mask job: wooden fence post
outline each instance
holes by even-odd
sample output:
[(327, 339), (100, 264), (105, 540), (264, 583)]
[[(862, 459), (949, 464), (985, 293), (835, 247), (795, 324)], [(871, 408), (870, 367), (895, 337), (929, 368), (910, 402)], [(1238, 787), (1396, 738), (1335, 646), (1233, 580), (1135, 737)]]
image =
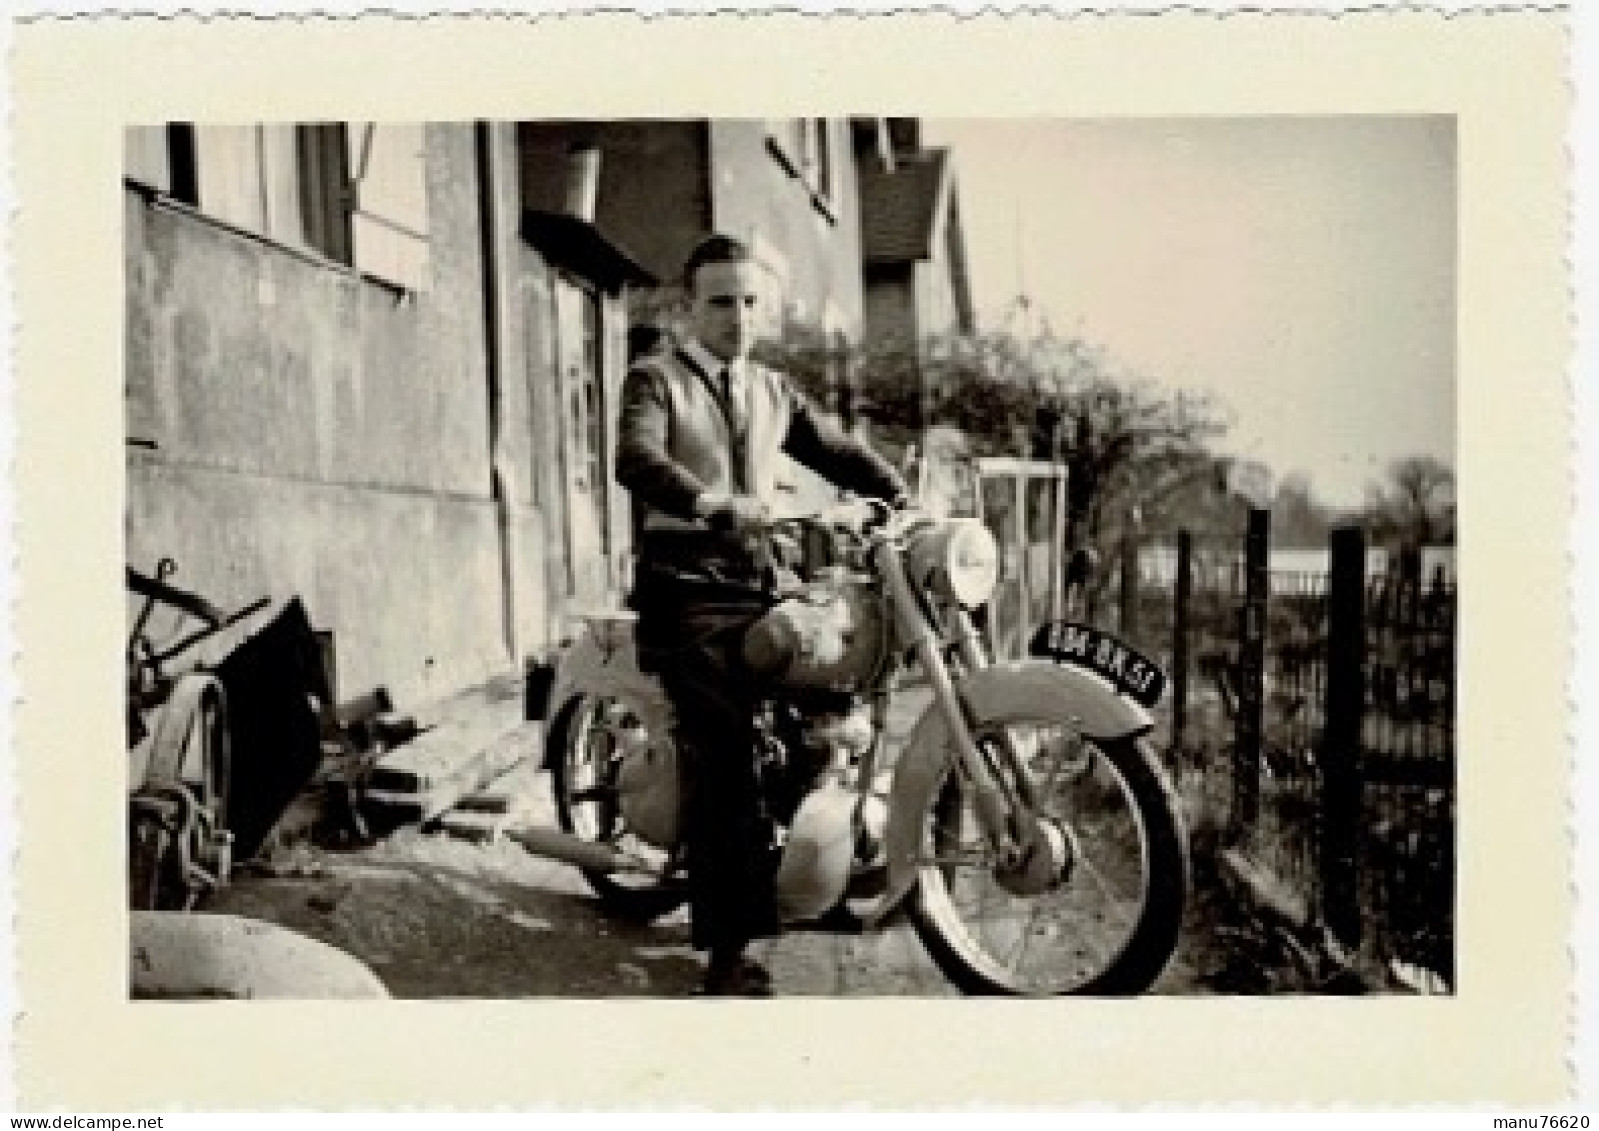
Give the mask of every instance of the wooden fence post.
[(1138, 646), (1138, 609), (1140, 592), (1139, 549), (1139, 539), (1133, 525), (1129, 522), (1122, 531), (1119, 589), (1118, 634), (1131, 643)]
[(1362, 802), (1361, 745), (1365, 704), (1365, 542), (1360, 528), (1341, 528), (1332, 532), (1329, 586), (1325, 718), (1320, 755), (1322, 775), (1320, 861), (1322, 916), (1329, 930), (1350, 950), (1359, 946), (1361, 934), (1358, 850)]
[(1192, 590), (1192, 533), (1185, 529), (1178, 532), (1172, 648), (1172, 750), (1181, 752), (1185, 742), (1189, 655), (1188, 625)]
[(1264, 722), (1265, 643), (1269, 586), (1270, 511), (1260, 508), (1249, 509), (1245, 546), (1245, 598), (1239, 611), (1238, 710), (1235, 735), (1233, 832), (1238, 835), (1253, 825), (1258, 817)]

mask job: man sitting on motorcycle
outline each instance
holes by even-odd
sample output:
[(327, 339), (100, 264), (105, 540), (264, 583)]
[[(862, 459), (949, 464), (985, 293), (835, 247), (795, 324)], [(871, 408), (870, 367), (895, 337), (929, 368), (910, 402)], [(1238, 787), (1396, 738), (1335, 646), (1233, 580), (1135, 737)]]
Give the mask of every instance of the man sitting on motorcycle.
[(763, 807), (756, 757), (756, 688), (740, 657), (743, 635), (774, 601), (759, 541), (775, 500), (774, 476), (781, 451), (842, 488), (889, 501), (903, 498), (906, 484), (890, 464), (815, 409), (784, 375), (751, 360), (763, 312), (764, 269), (744, 242), (718, 234), (697, 245), (682, 271), (688, 300), (687, 333), (635, 362), (624, 383), (615, 471), (617, 479), (633, 496), (639, 529), (637, 575), (630, 603), (639, 615), (637, 635), (641, 664), (657, 672), (675, 715), (673, 734), (686, 788), (683, 828), (689, 875), (693, 946), (709, 954), (702, 991), (717, 996), (770, 996), (770, 977), (745, 951), (750, 941), (779, 932), (774, 893), (773, 824)]

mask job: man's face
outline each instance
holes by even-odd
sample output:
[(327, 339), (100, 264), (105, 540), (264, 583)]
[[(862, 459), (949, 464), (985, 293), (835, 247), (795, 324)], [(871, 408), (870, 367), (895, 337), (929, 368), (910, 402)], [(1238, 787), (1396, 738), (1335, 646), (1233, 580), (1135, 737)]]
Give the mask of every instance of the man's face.
[(695, 274), (690, 297), (690, 318), (695, 335), (708, 350), (723, 361), (744, 360), (760, 337), (762, 270), (755, 261), (747, 261), (715, 262), (702, 265)]

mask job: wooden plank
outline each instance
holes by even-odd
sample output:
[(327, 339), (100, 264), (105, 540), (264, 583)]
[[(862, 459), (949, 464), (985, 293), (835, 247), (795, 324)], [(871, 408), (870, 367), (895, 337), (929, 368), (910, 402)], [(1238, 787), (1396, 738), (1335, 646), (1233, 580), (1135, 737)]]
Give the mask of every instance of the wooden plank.
[(371, 784), (375, 789), (423, 792), (454, 775), (456, 765), (473, 756), (475, 752), (522, 723), (521, 676), (499, 678), (416, 710), (416, 720), (423, 731), (408, 742), (384, 753), (374, 768)]
[(451, 758), (428, 767), (431, 773), (424, 784), (419, 778), (416, 788), (403, 788), (375, 780), (364, 796), (367, 802), (393, 811), (408, 820), (429, 821), (454, 808), (463, 798), (476, 793), (524, 761), (542, 758), (544, 729), (539, 723), (520, 723), (475, 746), (457, 751)]
[(491, 843), (498, 840), (509, 825), (509, 815), (505, 813), (495, 813), (456, 808), (442, 813), (438, 819), (438, 827), (452, 837), (475, 843)]
[(1245, 893), (1257, 910), (1296, 930), (1304, 930), (1310, 926), (1312, 919), (1311, 911), (1305, 899), (1281, 882), (1271, 871), (1237, 848), (1227, 848), (1220, 853), (1218, 859), (1224, 874), (1233, 884)]
[(509, 812), (513, 805), (513, 799), (509, 794), (491, 789), (485, 789), (462, 797), (457, 804), (457, 811), (494, 815), (503, 815)]
[(1058, 473), (1060, 469), (1059, 465), (1048, 461), (1002, 456), (978, 457), (976, 461), (980, 476), (989, 477), (1007, 477), (1016, 475), (1049, 476)]

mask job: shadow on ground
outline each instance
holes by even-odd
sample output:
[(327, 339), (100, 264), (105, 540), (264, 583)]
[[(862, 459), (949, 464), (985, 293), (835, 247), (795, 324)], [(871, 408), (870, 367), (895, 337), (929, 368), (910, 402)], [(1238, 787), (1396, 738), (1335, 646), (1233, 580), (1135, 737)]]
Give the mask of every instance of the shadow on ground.
[[(372, 967), (396, 998), (673, 998), (691, 995), (699, 977), (700, 958), (689, 946), (688, 919), (682, 910), (649, 924), (628, 922), (606, 912), (573, 869), (533, 857), (509, 839), (478, 845), (408, 828), (373, 846), (348, 853), (299, 848), (267, 875), (244, 873), (205, 908), (274, 922), (345, 950)], [(757, 944), (758, 953), (772, 970), (780, 997), (943, 997), (955, 993), (931, 962), (908, 923), (901, 919), (877, 933), (857, 936), (797, 933)], [(1205, 992), (1195, 977), (1207, 956), (1194, 938), (1187, 938), (1154, 992), (1164, 994)]]
[(509, 843), (474, 845), (408, 831), (370, 849), (341, 854), (307, 852), (269, 877), (244, 877), (214, 899), (207, 909), (270, 920), (345, 950), (372, 966), (396, 998), (470, 998), (668, 996), (688, 993), (697, 981), (699, 965), (687, 944), (687, 924), (668, 919), (651, 925), (631, 924), (602, 915), (598, 904), (580, 890), (580, 878), (536, 874), (552, 870)]

